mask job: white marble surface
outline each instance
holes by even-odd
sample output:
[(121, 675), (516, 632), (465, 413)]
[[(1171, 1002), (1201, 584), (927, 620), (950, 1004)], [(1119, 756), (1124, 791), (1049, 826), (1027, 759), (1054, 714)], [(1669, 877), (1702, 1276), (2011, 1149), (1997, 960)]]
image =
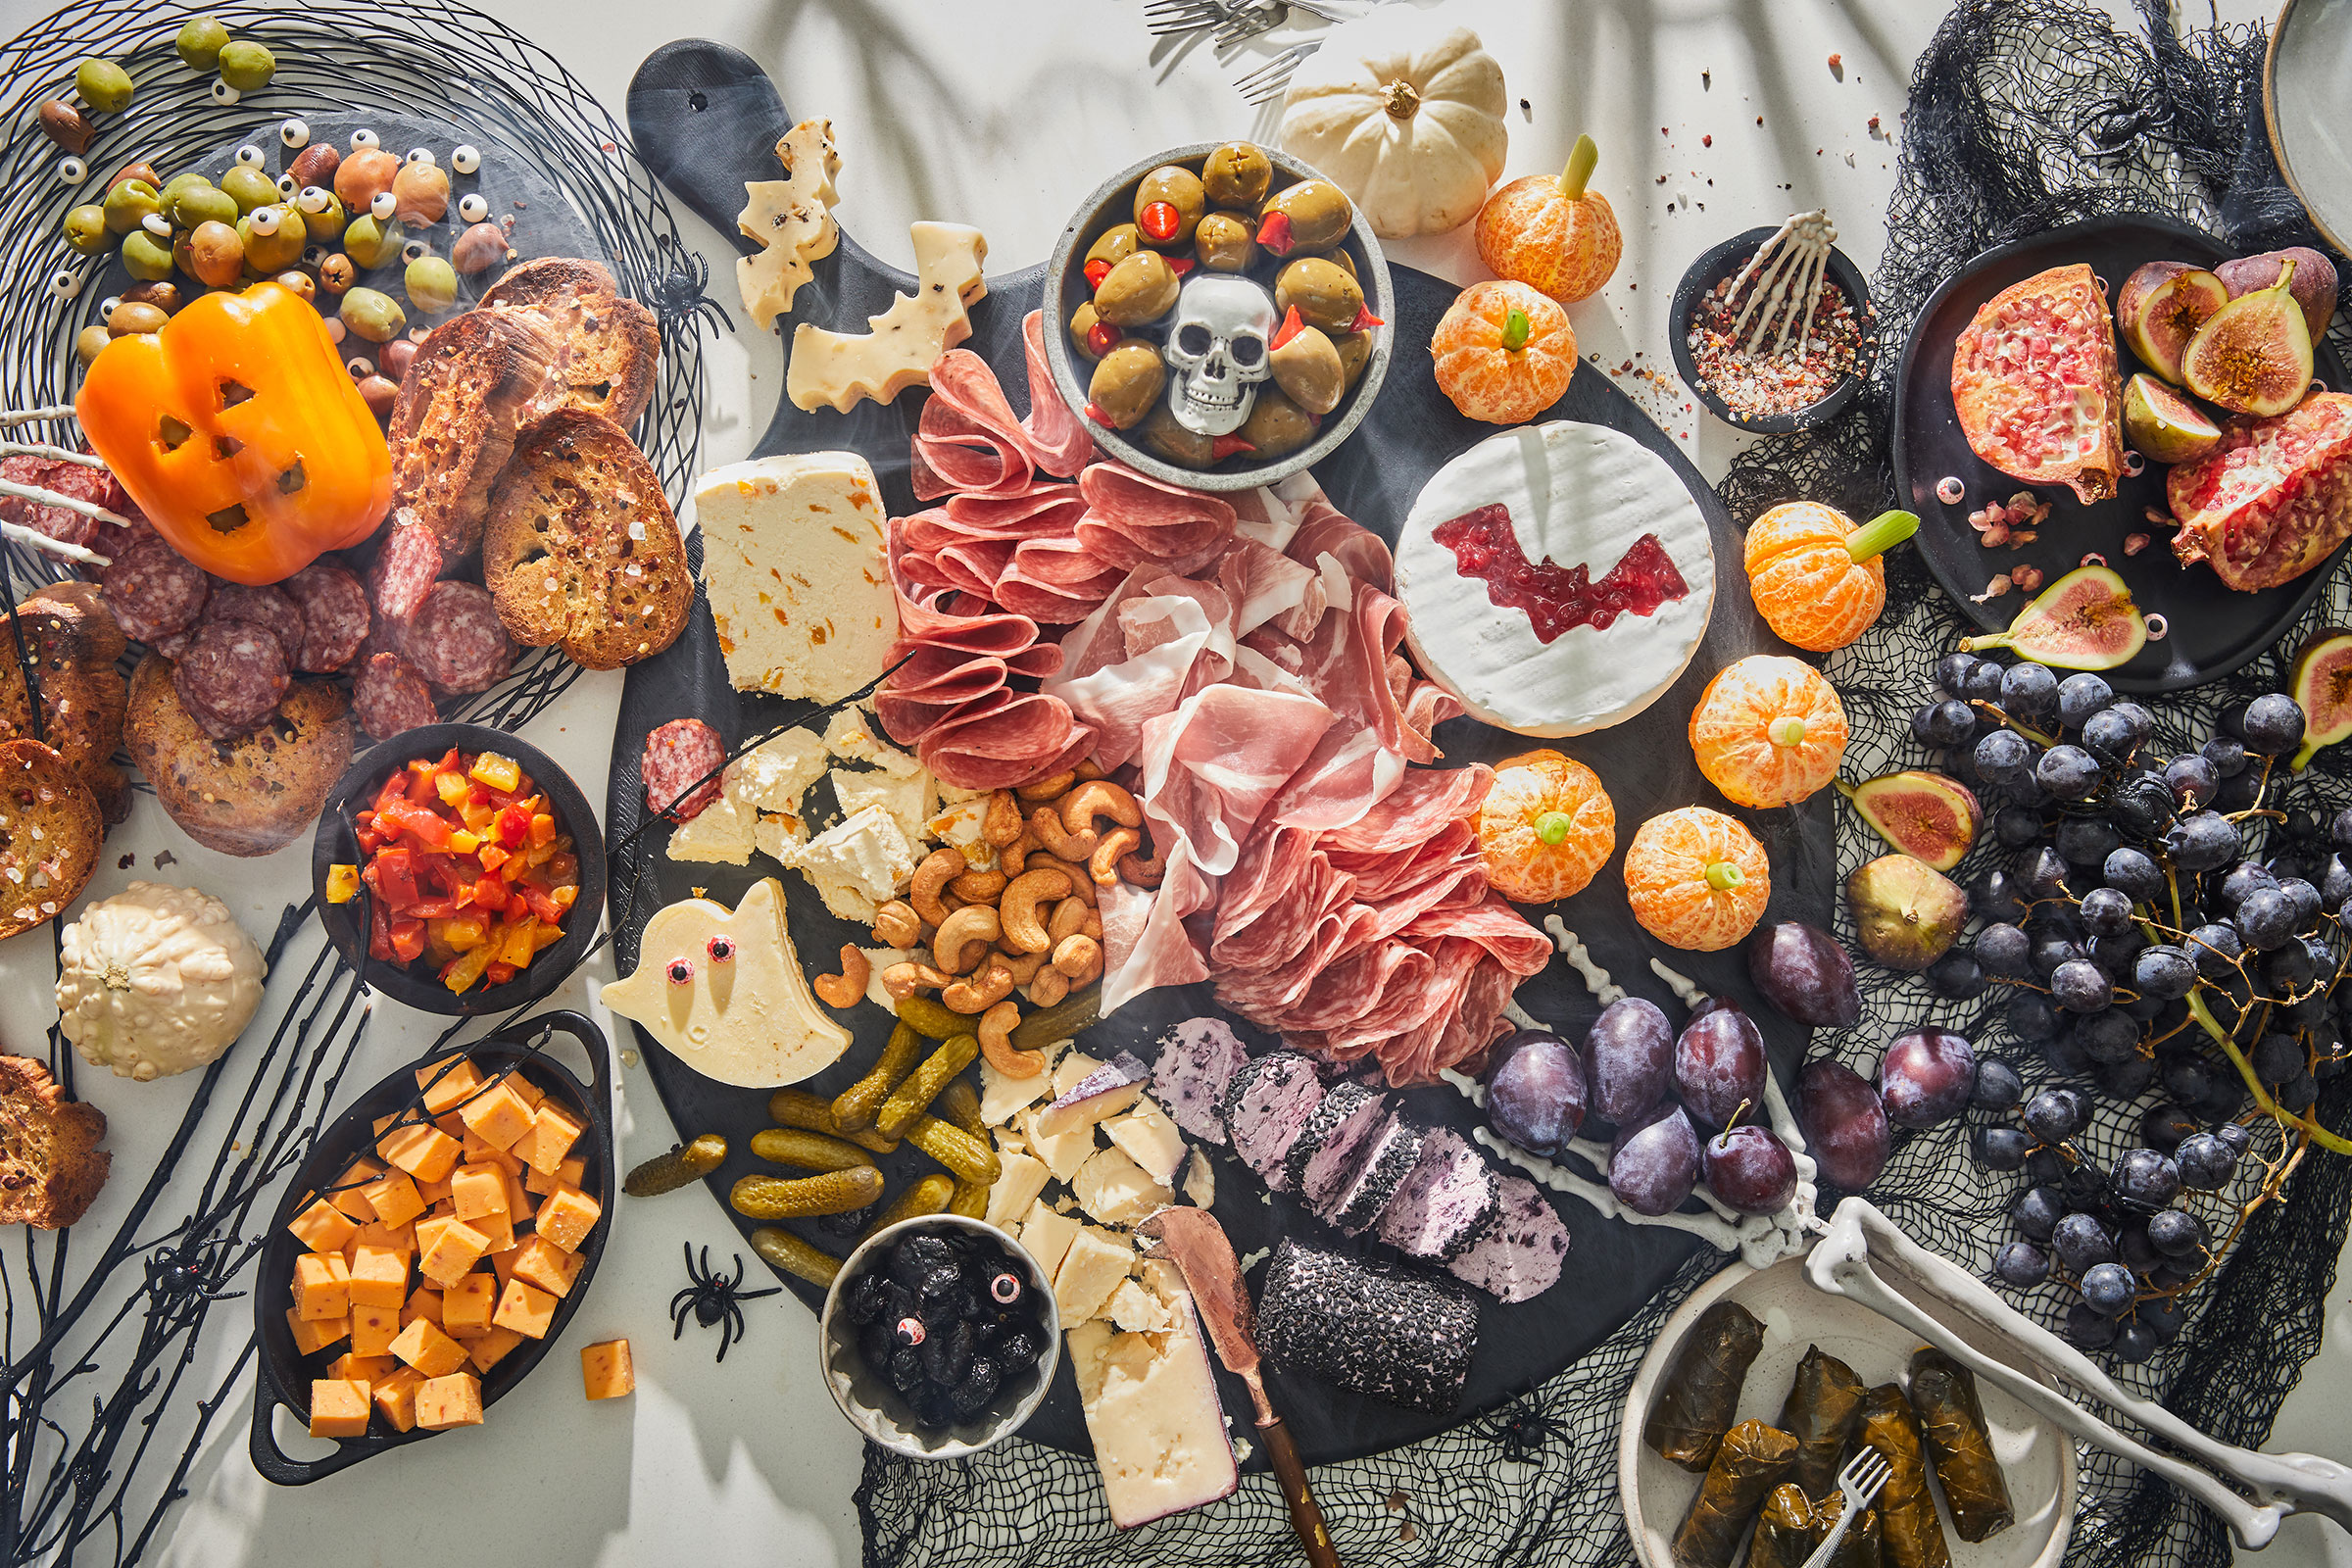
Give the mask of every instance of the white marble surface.
[[(683, 1242), (739, 1251), (738, 1236), (704, 1197), (621, 1204), (596, 1288), (544, 1370), (493, 1410), (488, 1426), (415, 1446), (306, 1490), (278, 1490), (259, 1481), (244, 1456), (246, 1406), (226, 1410), (158, 1561), (221, 1568), (320, 1562), (856, 1564), (858, 1442), (829, 1408), (815, 1374), (813, 1318), (788, 1297), (752, 1303), (749, 1339), (714, 1368), (711, 1336), (698, 1329), (674, 1347), (664, 1330)], [(1268, 129), (1206, 47), (1181, 48), (1146, 36), (1139, 0), (708, 0), (681, 7), (601, 0), (491, 0), (501, 18), (542, 41), (617, 114), (637, 61), (675, 35), (718, 37), (766, 63), (793, 112), (832, 118), (843, 153), (841, 221), (873, 251), (905, 265), (907, 221), (928, 217), (980, 223), (1002, 270), (1044, 259), (1058, 225), (1102, 171), (1174, 143)], [(1579, 129), (1602, 143), (1598, 176), (1627, 229), (1626, 261), (1605, 294), (1572, 312), (1582, 344), (1608, 366), (1666, 364), (1663, 314), (1682, 266), (1706, 243), (1803, 207), (1828, 204), (1857, 264), (1875, 265), (1908, 67), (1944, 9), (1925, 0), (1450, 0), (1504, 65), (1514, 105), (1508, 176), (1556, 168)], [(149, 805), (122, 833), (118, 853), (176, 855), (168, 874), (226, 897), (258, 936), (307, 879), (307, 846), (253, 863), (197, 851)], [(739, 334), (710, 344), (706, 463), (741, 458), (765, 426), (782, 382), (778, 340)], [(184, 1103), (187, 1079), (146, 1086), (83, 1076), (84, 1092), (110, 1115), (119, 1175), (91, 1219), (105, 1227)], [(2352, 1349), (2345, 1282), (2330, 1296), (2330, 1341), (2280, 1419), (2278, 1443), (2344, 1452)], [(528, 731), (596, 795), (606, 774), (618, 675), (590, 675)], [(618, 1335), (632, 1340), (640, 1383), (633, 1400), (584, 1405), (572, 1367), (577, 1346)], [(1735, 449), (1728, 432), (1639, 378), (1621, 377), (1714, 477)], [(354, 1088), (387, 1072), (433, 1033), (429, 1021), (384, 1002), (351, 1073)], [(623, 1167), (671, 1146), (674, 1133), (641, 1068), (622, 1072)], [(2343, 1533), (2295, 1520), (2264, 1560), (2280, 1565), (2352, 1560)], [(1395, 245), (1398, 259), (1465, 281), (1482, 274), (1465, 235)], [(46, 995), (46, 947), (21, 942), (0, 950), (0, 997)], [(37, 1049), (38, 1005), (0, 1013), (0, 1047)], [(681, 212), (683, 226), (724, 283), (733, 247)], [(35, 8), (0, 3), (0, 32), (13, 31)], [(130, 879), (109, 859), (94, 894)], [(2225, 20), (2253, 18), (2254, 0), (2228, 0)]]

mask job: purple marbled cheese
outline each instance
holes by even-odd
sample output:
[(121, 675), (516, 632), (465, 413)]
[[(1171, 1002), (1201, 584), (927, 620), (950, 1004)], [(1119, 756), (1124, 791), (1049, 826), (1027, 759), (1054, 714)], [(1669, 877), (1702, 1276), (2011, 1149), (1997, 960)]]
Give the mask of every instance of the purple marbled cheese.
[(1379, 1239), (1415, 1257), (1442, 1262), (1459, 1255), (1498, 1211), (1497, 1177), (1477, 1149), (1450, 1130), (1440, 1127), (1427, 1133), (1418, 1163), (1378, 1218)]
[[(1356, 1083), (1344, 1079), (1329, 1086), (1323, 1099), (1288, 1153), (1285, 1169), (1287, 1188), (1312, 1203), (1316, 1191), (1311, 1177), (1320, 1166), (1325, 1190), (1338, 1178), (1332, 1172), (1346, 1173), (1353, 1168), (1348, 1161), (1348, 1151), (1379, 1119), (1385, 1097)], [(1340, 1146), (1334, 1155), (1334, 1143)]]
[(1232, 1079), (1249, 1057), (1243, 1043), (1224, 1019), (1205, 1016), (1181, 1021), (1161, 1048), (1152, 1075), (1154, 1096), (1183, 1131), (1197, 1139), (1221, 1145), (1228, 1141), (1222, 1110)]
[(1247, 1063), (1231, 1080), (1225, 1119), (1237, 1153), (1275, 1191), (1286, 1191), (1285, 1160), (1290, 1150), (1323, 1099), (1325, 1091), (1310, 1059), (1293, 1053), (1275, 1053)]
[(1357, 1166), (1348, 1180), (1342, 1184), (1330, 1202), (1316, 1210), (1326, 1221), (1350, 1234), (1357, 1234), (1374, 1224), (1418, 1164), (1425, 1134), (1393, 1110), (1375, 1131), (1366, 1136), (1358, 1147)]
[(1514, 1174), (1499, 1178), (1499, 1202), (1494, 1217), (1463, 1251), (1446, 1265), (1456, 1277), (1507, 1303), (1527, 1300), (1550, 1288), (1559, 1278), (1570, 1244), (1570, 1233), (1554, 1207), (1535, 1184)]

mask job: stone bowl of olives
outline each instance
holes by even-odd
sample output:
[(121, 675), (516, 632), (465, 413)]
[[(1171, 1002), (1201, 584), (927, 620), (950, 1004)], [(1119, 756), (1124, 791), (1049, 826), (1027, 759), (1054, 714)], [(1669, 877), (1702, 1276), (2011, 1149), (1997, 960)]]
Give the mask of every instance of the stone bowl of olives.
[(819, 1315), (819, 1369), (836, 1404), (867, 1440), (914, 1459), (954, 1459), (990, 1447), (1025, 1425), (1049, 1392), (1059, 1360), (1060, 1327), (1052, 1283), (1029, 1250), (1002, 1231), (975, 1219), (945, 1213), (907, 1219), (869, 1238), (846, 1259), (829, 1288)]
[(1106, 179), (1076, 211), (1045, 271), (1046, 350), (1057, 388), (1106, 454), (1156, 480), (1202, 490), (1250, 489), (1305, 469), (1347, 439), (1370, 408), (1392, 356), (1395, 306), (1389, 268), (1368, 222), (1338, 187), (1311, 167), (1274, 148), (1231, 141), (1177, 146)]

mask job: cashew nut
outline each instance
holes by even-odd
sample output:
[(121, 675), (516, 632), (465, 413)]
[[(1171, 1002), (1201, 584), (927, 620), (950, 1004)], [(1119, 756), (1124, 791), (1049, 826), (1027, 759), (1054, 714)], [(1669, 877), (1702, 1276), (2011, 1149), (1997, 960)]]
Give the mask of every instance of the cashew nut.
[(1104, 835), (1089, 860), (1089, 867), (1092, 878), (1099, 887), (1112, 887), (1118, 882), (1116, 863), (1142, 845), (1142, 835), (1137, 828), (1121, 826)]
[(1051, 807), (1041, 807), (1031, 813), (1030, 828), (1046, 850), (1056, 858), (1073, 864), (1082, 864), (1092, 856), (1100, 841), (1097, 834), (1090, 830), (1071, 832), (1066, 829), (1060, 815)]
[(967, 871), (967, 864), (959, 852), (952, 848), (943, 848), (934, 852), (919, 863), (912, 874), (907, 901), (924, 923), (937, 926), (946, 920), (950, 912), (941, 903), (940, 894), (954, 879)]
[(1039, 1006), (1052, 1006), (1064, 1000), (1070, 988), (1069, 978), (1052, 967), (1043, 967), (1028, 985), (1027, 992), (1030, 1002)]
[(1081, 929), (1081, 934), (1100, 942), (1103, 936), (1103, 927), (1099, 914), (1091, 911)]
[(1046, 863), (1068, 872), (1071, 883), (1070, 895), (1081, 902), (1091, 910), (1097, 906), (1097, 889), (1084, 863), (1074, 864), (1050, 858)]
[(911, 949), (920, 941), (923, 922), (913, 907), (905, 901), (893, 900), (882, 904), (877, 910), (872, 932), (875, 942), (880, 945), (902, 950)]
[(1139, 828), (1144, 820), (1140, 805), (1127, 790), (1105, 779), (1086, 783), (1071, 791), (1060, 803), (1062, 823), (1072, 835), (1090, 831), (1098, 817), (1108, 816), (1121, 827)]
[(1014, 1050), (1009, 1041), (1010, 1030), (1018, 1023), (1020, 1015), (1017, 1004), (1005, 1000), (991, 1005), (982, 1015), (975, 1030), (983, 1057), (999, 1072), (1006, 1077), (1023, 1079), (1037, 1076), (1044, 1070), (1045, 1060), (1043, 1051)]
[(928, 965), (912, 961), (892, 964), (883, 971), (882, 979), (886, 993), (896, 1000), (902, 1001), (922, 991), (939, 989), (951, 983), (954, 977)]
[(1148, 889), (1158, 888), (1164, 877), (1167, 862), (1164, 856), (1144, 857), (1139, 854), (1130, 854), (1119, 858), (1116, 868), (1120, 878), (1132, 886)]
[(1024, 872), (1005, 887), (999, 905), (1004, 940), (1017, 950), (1026, 953), (1043, 953), (1052, 945), (1041, 919), (1038, 906), (1041, 901), (1067, 899), (1072, 877), (1067, 870), (1050, 866)]
[(1090, 757), (1079, 760), (1074, 766), (1073, 775), (1076, 781), (1081, 783), (1104, 777), (1104, 770)]
[(836, 1008), (849, 1008), (864, 999), (871, 973), (871, 959), (857, 946), (845, 944), (839, 951), (843, 973), (822, 975), (811, 982), (811, 989), (823, 1002)]
[(966, 973), (980, 963), (989, 947), (1003, 935), (999, 914), (994, 907), (974, 905), (953, 911), (942, 921), (934, 938), (933, 955), (938, 968), (952, 975)]
[(1012, 973), (1003, 962), (992, 960), (980, 973), (959, 979), (942, 990), (941, 999), (946, 1005), (956, 1012), (971, 1014), (981, 1013), (1009, 997), (1014, 985)]
[(978, 904), (994, 901), (1003, 893), (1007, 881), (1007, 875), (1000, 869), (968, 870), (953, 880), (950, 886), (954, 894), (969, 903)]
[(1018, 838), (1025, 822), (1019, 803), (1009, 791), (999, 790), (991, 793), (983, 820), (981, 834), (985, 841), (1001, 849)]
[(1064, 771), (1017, 787), (1015, 793), (1019, 800), (1033, 804), (1055, 800), (1069, 790), (1075, 778), (1074, 771)]
[(1047, 962), (1048, 954), (1044, 950), (1008, 955), (1000, 943), (996, 961), (1003, 961), (1013, 974), (1016, 985), (1027, 985)]
[(1100, 976), (1102, 968), (1103, 956), (1100, 942), (1082, 934), (1066, 938), (1055, 947), (1052, 966), (1075, 984), (1089, 983)]
[(1094, 913), (1082, 898), (1068, 897), (1055, 904), (1048, 926), (1049, 950), (1066, 937), (1077, 933)]

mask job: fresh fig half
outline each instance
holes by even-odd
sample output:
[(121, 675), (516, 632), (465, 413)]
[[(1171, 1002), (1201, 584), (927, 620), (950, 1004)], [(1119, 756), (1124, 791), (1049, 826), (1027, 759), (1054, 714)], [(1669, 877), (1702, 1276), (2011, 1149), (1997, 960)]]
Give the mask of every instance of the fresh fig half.
[(2176, 383), (2182, 378), (2182, 354), (2199, 329), (2230, 301), (2230, 293), (2216, 273), (2180, 262), (2164, 261), (2143, 264), (2127, 278), (2117, 298), (2117, 321), (2128, 346), (2157, 375)]
[(2198, 405), (2170, 385), (2145, 372), (2134, 374), (2127, 385), (2122, 415), (2128, 442), (2152, 463), (2175, 465), (2190, 462), (2213, 450), (2222, 440), (2222, 431)]
[(1983, 823), (1983, 811), (1975, 795), (1958, 780), (1930, 770), (1907, 770), (1874, 778), (1850, 788), (1839, 783), (1838, 788), (1872, 829), (1893, 849), (1943, 872), (1957, 866), (1975, 842)]
[(2296, 771), (2304, 769), (2320, 750), (2352, 738), (2352, 632), (2341, 628), (2326, 628), (2305, 645), (2294, 662), (2289, 691), (2306, 716), (2304, 738), (2289, 766)]
[(1926, 969), (1949, 951), (1966, 924), (1970, 903), (1965, 892), (1936, 869), (1906, 854), (1885, 856), (1861, 866), (1848, 876), (1845, 887), (1861, 946), (1870, 956), (1886, 967), (1915, 972)]
[(2017, 615), (2007, 632), (1963, 638), (1961, 649), (1969, 653), (2006, 647), (2031, 660), (2062, 668), (2095, 670), (2117, 667), (2136, 656), (2147, 642), (2147, 624), (2120, 574), (2105, 566), (2086, 566), (2071, 571), (2047, 587)]
[(2326, 336), (2336, 306), (2338, 279), (2334, 264), (2323, 253), (2309, 247), (2297, 246), (2229, 261), (2214, 269), (2231, 299), (2275, 284), (2283, 266), (2290, 262), (2295, 266), (2290, 291), (2303, 308), (2308, 331), (2315, 343)]
[(2196, 331), (2181, 359), (2181, 379), (2192, 392), (2226, 409), (2265, 417), (2283, 414), (2299, 403), (2311, 385), (2314, 369), (2313, 346), (2304, 311), (2291, 292), (2296, 261), (2282, 260), (2277, 282), (2230, 299)]

